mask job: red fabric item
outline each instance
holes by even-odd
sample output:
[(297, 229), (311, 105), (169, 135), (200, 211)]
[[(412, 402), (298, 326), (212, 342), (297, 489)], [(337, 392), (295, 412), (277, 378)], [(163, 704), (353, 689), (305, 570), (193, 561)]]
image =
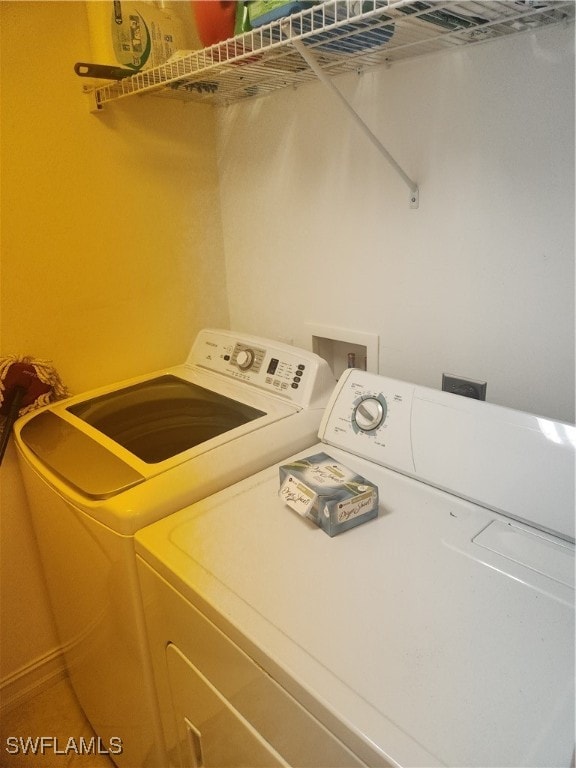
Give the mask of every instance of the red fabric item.
[(25, 363), (12, 363), (5, 375), (4, 382), (4, 398), (0, 408), (0, 414), (7, 414), (11, 404), (17, 387), (21, 387), (26, 390), (21, 403), (22, 408), (33, 403), (37, 398), (51, 390), (51, 386), (43, 382), (39, 379), (33, 366)]

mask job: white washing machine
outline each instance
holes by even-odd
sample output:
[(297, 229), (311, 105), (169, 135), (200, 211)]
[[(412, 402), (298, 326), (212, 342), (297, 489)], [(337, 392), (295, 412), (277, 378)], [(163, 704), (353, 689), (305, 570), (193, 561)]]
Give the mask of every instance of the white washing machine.
[(314, 443), (324, 407), (336, 382), (326, 362), (311, 352), (263, 339), (213, 329), (200, 332), (185, 364), (117, 384), (55, 404), (20, 419), (15, 426), (16, 443), (54, 613), (71, 681), (80, 703), (105, 748), (120, 766), (165, 768), (166, 761), (153, 685), (137, 579), (133, 537), (138, 529), (271, 464), (290, 452)]
[(574, 510), (575, 426), (354, 370), (343, 374), (324, 416), (317, 444), (288, 458), (295, 461), (322, 452), (379, 487), (379, 517), (332, 537), (279, 499), (279, 464), (138, 532), (136, 546), (150, 645), (171, 766), (354, 766), (570, 766), (574, 748)]

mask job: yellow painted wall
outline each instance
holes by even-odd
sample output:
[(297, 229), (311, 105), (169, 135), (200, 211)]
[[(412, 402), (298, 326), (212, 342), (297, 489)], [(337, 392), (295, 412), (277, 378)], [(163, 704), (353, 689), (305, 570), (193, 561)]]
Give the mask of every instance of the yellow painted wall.
[[(91, 114), (73, 63), (91, 60), (86, 13), (83, 2), (0, 0), (1, 26), (1, 318), (0, 355), (27, 354), (52, 360), (70, 390), (77, 392), (183, 361), (196, 332), (204, 326), (228, 327), (228, 318), (212, 110), (208, 107), (149, 97), (111, 104), (100, 114)], [(0, 496), (3, 518), (0, 561), (2, 640), (0, 659), (0, 682), (52, 648), (54, 639), (12, 445), (0, 470)]]

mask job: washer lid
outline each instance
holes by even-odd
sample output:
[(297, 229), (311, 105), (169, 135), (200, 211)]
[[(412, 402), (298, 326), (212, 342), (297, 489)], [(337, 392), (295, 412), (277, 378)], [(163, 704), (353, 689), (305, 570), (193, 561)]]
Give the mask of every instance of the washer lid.
[(264, 415), (263, 411), (172, 375), (165, 375), (77, 403), (68, 407), (67, 411), (99, 431), (148, 464), (156, 464)]
[(145, 479), (139, 472), (87, 435), (51, 411), (42, 411), (23, 426), (21, 434), (24, 442), (49, 468), (87, 495), (94, 498), (106, 498), (141, 482)]
[[(146, 479), (151, 473), (145, 472), (145, 465), (157, 465), (236, 428), (266, 415), (263, 411), (173, 375), (163, 375), (75, 403), (57, 411), (44, 411), (34, 416), (22, 427), (21, 438), (26, 445), (45, 465), (86, 496), (96, 499), (104, 499), (124, 491)], [(130, 463), (132, 457), (138, 460)]]

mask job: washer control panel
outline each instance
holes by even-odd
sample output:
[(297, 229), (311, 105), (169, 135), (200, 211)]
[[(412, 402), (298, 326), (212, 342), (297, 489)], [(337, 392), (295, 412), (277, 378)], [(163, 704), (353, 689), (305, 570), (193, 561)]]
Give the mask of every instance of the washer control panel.
[(318, 398), (325, 404), (334, 387), (334, 378), (326, 361), (312, 352), (258, 337), (239, 337), (230, 332), (206, 330), (200, 332), (189, 356), (188, 363), (213, 371), (279, 395), (296, 403), (309, 406)]
[(252, 370), (259, 373), (265, 354), (265, 349), (253, 348), (239, 342), (235, 344), (232, 354), (229, 357), (229, 361), (233, 364), (237, 366), (239, 370), (244, 371)]
[(343, 374), (326, 409), (318, 435), (322, 441), (378, 463), (394, 467), (401, 471), (410, 473), (414, 471), (410, 428), (412, 403), (415, 389), (413, 385), (351, 368)]

